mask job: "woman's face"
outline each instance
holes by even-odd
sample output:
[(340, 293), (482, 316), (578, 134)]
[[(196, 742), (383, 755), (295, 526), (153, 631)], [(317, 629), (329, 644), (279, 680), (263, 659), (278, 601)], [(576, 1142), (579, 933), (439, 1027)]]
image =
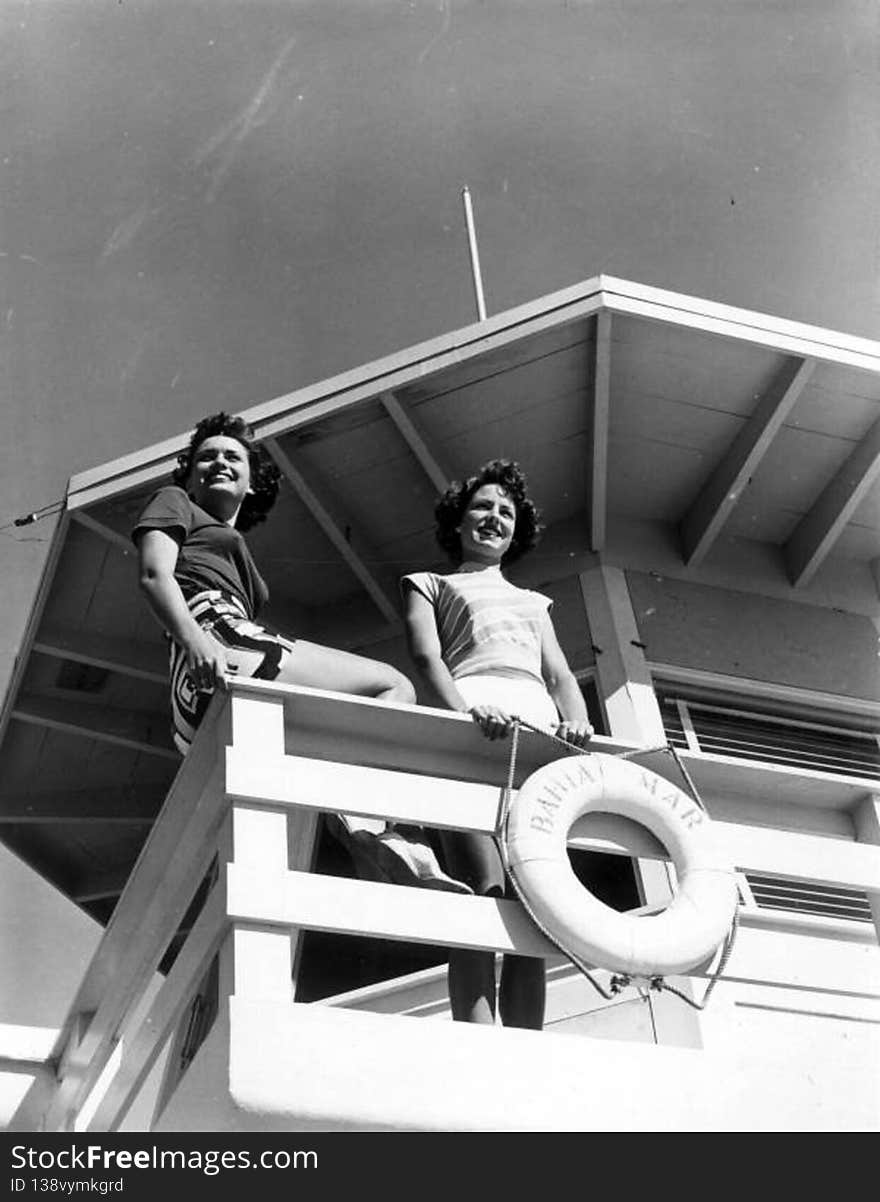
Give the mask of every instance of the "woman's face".
[(200, 443), (193, 456), (187, 483), (187, 492), (194, 501), (214, 517), (223, 522), (233, 523), (245, 497), (251, 490), (250, 460), (247, 450), (237, 439), (224, 435), (212, 435)]
[(472, 496), (463, 515), (458, 530), (461, 541), (462, 559), (487, 563), (500, 563), (510, 546), (514, 535), (516, 523), (516, 506), (509, 494), (497, 484), (492, 483), (481, 486)]

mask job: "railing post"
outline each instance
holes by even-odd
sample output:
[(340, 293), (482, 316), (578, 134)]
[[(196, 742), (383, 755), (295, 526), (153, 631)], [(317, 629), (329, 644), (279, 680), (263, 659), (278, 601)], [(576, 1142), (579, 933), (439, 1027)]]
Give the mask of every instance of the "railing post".
[[(871, 844), (880, 845), (880, 794), (868, 794), (856, 807), (853, 817), (857, 841)], [(872, 914), (877, 935), (880, 943), (880, 893), (873, 892), (868, 894)]]
[[(250, 874), (267, 891), (282, 889), (288, 870), (310, 870), (314, 856), (318, 814), (232, 802), (225, 856), (237, 869)], [(220, 955), (220, 991), (222, 995), (291, 1001), (294, 993), (294, 975), (299, 956), (300, 932), (234, 922)], [(232, 694), (232, 741), (235, 748), (255, 763), (268, 760), (279, 762), (284, 756), (284, 699)]]
[[(667, 740), (651, 674), (623, 569), (601, 564), (580, 573), (579, 580), (591, 638), (597, 649), (596, 660), (597, 683), (613, 737), (647, 747), (663, 746)], [(666, 861), (637, 858), (636, 862), (638, 879), (644, 905), (663, 905), (672, 898), (672, 870)], [(683, 1019), (657, 998), (650, 998), (657, 1041), (699, 1043), (699, 1023), (694, 1014)], [(680, 986), (690, 993), (690, 982), (681, 981)]]

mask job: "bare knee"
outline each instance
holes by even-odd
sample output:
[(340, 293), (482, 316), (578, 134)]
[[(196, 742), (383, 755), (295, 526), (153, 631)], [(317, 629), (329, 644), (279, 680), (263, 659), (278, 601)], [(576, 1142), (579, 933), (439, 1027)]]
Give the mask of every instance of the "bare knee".
[(380, 695), (384, 700), (399, 702), (405, 704), (414, 704), (416, 700), (416, 691), (410, 680), (401, 672), (386, 664), (387, 685)]

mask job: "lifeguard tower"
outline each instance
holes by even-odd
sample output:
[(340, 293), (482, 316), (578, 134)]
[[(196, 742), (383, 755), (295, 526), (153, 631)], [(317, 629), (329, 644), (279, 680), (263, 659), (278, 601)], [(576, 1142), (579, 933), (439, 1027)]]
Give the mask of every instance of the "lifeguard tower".
[[(0, 1050), (24, 1084), (12, 1129), (106, 1131), (876, 1129), (880, 1112), (880, 770), (877, 623), (880, 595), (880, 343), (602, 276), (243, 412), (287, 480), (271, 520), (248, 537), (272, 593), (269, 621), (306, 637), (387, 659), (408, 671), (395, 579), (406, 571), (444, 565), (432, 536), (432, 501), (448, 480), (499, 454), (521, 461), (548, 528), (540, 546), (510, 577), (553, 595), (555, 626), (592, 711), (598, 751), (641, 755), (644, 766), (681, 786), (672, 744), (720, 833), (738, 877), (740, 930), (705, 1011), (670, 993), (628, 988), (605, 998), (537, 931), (519, 902), (456, 896), (358, 880), (341, 847), (326, 836), (322, 815), (336, 811), (495, 832), (509, 749), (486, 742), (464, 716), (241, 680), (217, 697), (185, 763), (170, 746), (163, 639), (138, 594), (129, 530), (146, 497), (168, 477), (185, 434), (73, 478), (1, 717), (0, 838), (28, 865), (106, 928), (65, 1021), (42, 1059)], [(541, 1033), (451, 1023), (444, 962), (449, 945), (548, 957), (548, 1019)], [(651, 916), (666, 904), (676, 883), (663, 846), (641, 827), (607, 814), (578, 822), (568, 839), (575, 871), (612, 907)], [(514, 785), (561, 754), (546, 738), (523, 732)], [(718, 963), (709, 962), (672, 984), (697, 1006)]]

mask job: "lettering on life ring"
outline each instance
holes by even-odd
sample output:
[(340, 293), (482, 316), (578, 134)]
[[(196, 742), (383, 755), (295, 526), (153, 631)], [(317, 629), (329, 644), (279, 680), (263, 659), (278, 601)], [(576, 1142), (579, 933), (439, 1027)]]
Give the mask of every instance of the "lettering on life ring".
[[(715, 827), (695, 801), (665, 779), (635, 763), (601, 753), (556, 760), (527, 777), (515, 798), (507, 818), (508, 868), (536, 918), (563, 948), (591, 965), (632, 976), (652, 977), (685, 973), (709, 959), (729, 932), (739, 900), (734, 872), (718, 844)], [(663, 843), (676, 869), (678, 884), (674, 897), (663, 913), (640, 917), (619, 913), (601, 902), (577, 880), (567, 856), (567, 838), (574, 821), (591, 811), (617, 814), (644, 825)]]

